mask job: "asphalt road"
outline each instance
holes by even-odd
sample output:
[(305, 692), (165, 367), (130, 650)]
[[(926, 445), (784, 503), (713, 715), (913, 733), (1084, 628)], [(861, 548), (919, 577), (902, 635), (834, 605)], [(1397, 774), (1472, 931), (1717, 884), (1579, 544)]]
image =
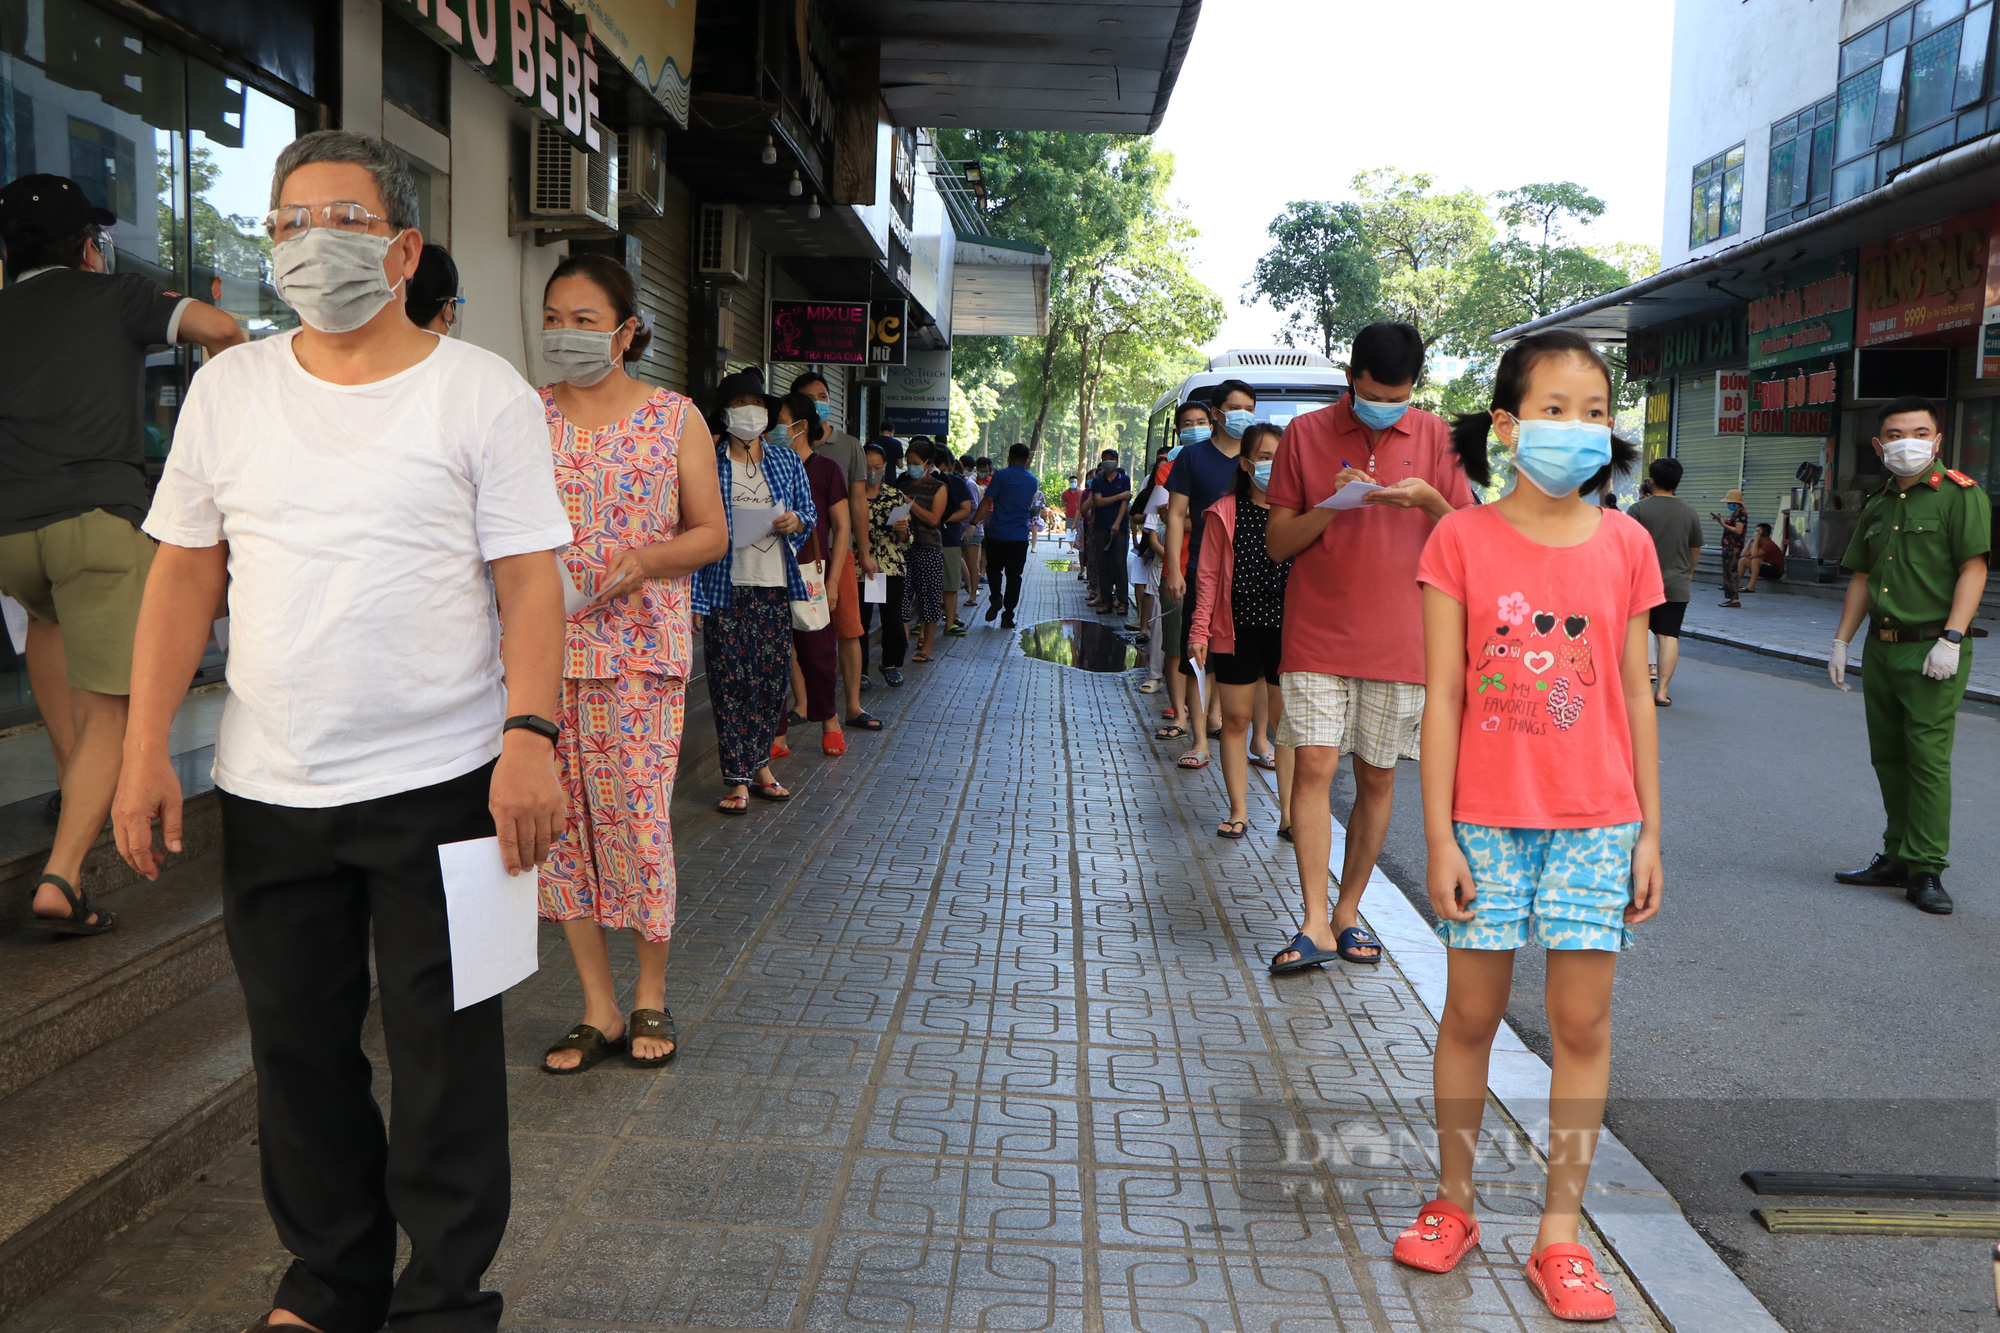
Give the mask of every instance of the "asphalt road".
[[(1970, 705), (1960, 717), (1955, 768), (1953, 868), (1944, 878), (1958, 911), (1935, 918), (1906, 905), (1899, 892), (1836, 886), (1832, 871), (1865, 863), (1877, 849), (1883, 816), (1867, 755), (1861, 693), (1837, 694), (1818, 670), (1690, 640), (1673, 686), (1674, 708), (1661, 714), (1666, 895), (1663, 910), (1619, 964), (1609, 1125), (1672, 1192), (1703, 1235), (1792, 1333), (1935, 1333), (1996, 1327), (1990, 1241), (1771, 1235), (1751, 1215), (1759, 1204), (1915, 1208), (1993, 1207), (1940, 1201), (1759, 1198), (1738, 1177), (1748, 1168), (1998, 1176), (2000, 960), (2000, 710)], [(1383, 868), (1427, 914), (1417, 765), (1404, 763)], [(1526, 1043), (1548, 1055), (1540, 952), (1519, 954), (1510, 1020)], [(1334, 803), (1345, 819), (1353, 790), (1344, 779)]]

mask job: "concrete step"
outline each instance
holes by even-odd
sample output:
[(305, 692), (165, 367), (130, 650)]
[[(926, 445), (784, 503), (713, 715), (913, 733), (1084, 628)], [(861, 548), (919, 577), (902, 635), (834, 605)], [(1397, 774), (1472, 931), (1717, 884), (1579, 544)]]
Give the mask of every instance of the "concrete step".
[(93, 896), (120, 918), (117, 930), (99, 937), (58, 936), (33, 928), (0, 937), (0, 975), (7, 979), (0, 991), (0, 1099), (30, 1085), (231, 974), (220, 918), (220, 852), (213, 851), (170, 867), (157, 883), (141, 882)]
[[(49, 856), (54, 830), (44, 817), (46, 795), (0, 807), (0, 937), (27, 926), (33, 890)], [(168, 859), (169, 865), (200, 856), (220, 844), (220, 814), (215, 793), (207, 773), (213, 747), (206, 747), (173, 757), (186, 796), (184, 807), (182, 854)], [(119, 857), (108, 822), (85, 858), (81, 885), (94, 899), (142, 881)]]
[(254, 1127), (255, 1093), (243, 1001), (233, 974), (202, 989), (0, 1101), (0, 1322), (19, 1311), (50, 1286), (73, 1273), (84, 1258), (231, 1147)]

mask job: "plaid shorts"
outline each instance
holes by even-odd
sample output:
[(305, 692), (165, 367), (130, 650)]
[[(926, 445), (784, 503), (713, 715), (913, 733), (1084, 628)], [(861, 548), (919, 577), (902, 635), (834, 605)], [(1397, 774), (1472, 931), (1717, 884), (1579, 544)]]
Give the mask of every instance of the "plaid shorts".
[(1283, 715), (1277, 730), (1276, 743), (1291, 746), (1323, 746), (1357, 754), (1363, 762), (1378, 768), (1392, 768), (1399, 759), (1418, 759), (1425, 692), (1423, 684), (1363, 679), (1308, 672), (1287, 672), (1280, 676)]

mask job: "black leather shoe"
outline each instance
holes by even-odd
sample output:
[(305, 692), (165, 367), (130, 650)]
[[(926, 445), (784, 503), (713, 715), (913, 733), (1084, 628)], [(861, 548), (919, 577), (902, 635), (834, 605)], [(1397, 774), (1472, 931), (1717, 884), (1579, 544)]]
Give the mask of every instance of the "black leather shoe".
[(1901, 887), (1910, 881), (1911, 873), (1904, 865), (1882, 854), (1877, 854), (1866, 867), (1858, 870), (1836, 872), (1834, 878), (1840, 884), (1877, 887)]
[(1919, 872), (1909, 878), (1905, 890), (1907, 900), (1924, 912), (1941, 915), (1951, 914), (1954, 909), (1952, 900), (1943, 888), (1939, 876), (1930, 872)]
[(1016, 627), (1016, 622), (1012, 612), (1004, 612), (1001, 621), (1001, 627), (1005, 630), (1010, 630)]
[(985, 621), (990, 622), (994, 621), (1001, 612), (1001, 603), (996, 599), (991, 599), (985, 611), (984, 616)]

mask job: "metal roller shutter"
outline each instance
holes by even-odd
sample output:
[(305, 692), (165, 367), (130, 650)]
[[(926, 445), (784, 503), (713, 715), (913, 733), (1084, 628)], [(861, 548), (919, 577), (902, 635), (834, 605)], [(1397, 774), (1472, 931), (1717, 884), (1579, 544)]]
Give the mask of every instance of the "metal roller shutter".
[(640, 308), (653, 333), (651, 344), (637, 366), (637, 377), (681, 393), (688, 392), (691, 320), (689, 273), (692, 198), (686, 186), (670, 173), (667, 177), (663, 217), (635, 224), (632, 229), (640, 242), (641, 269)]
[(726, 363), (726, 373), (753, 368), (765, 370), (767, 388), (772, 382), (768, 367), (764, 366), (766, 325), (768, 321), (766, 302), (767, 254), (753, 244), (749, 247), (748, 278), (743, 285), (726, 288), (734, 323), (733, 347)]
[(1718, 436), (1713, 432), (1716, 376), (1711, 372), (1702, 376), (1681, 378), (1676, 392), (1675, 457), (1683, 464), (1683, 478), (1676, 494), (1703, 515), (1708, 542), (1719, 545), (1720, 534), (1705, 516), (1711, 510), (1719, 510), (1725, 493), (1742, 485), (1744, 442), (1742, 436)]
[(1791, 489), (1797, 485), (1796, 472), (1801, 461), (1821, 461), (1823, 447), (1821, 436), (1796, 437), (1750, 437), (1745, 448), (1743, 488), (1753, 524), (1763, 522), (1777, 523), (1779, 509), (1789, 505)]

